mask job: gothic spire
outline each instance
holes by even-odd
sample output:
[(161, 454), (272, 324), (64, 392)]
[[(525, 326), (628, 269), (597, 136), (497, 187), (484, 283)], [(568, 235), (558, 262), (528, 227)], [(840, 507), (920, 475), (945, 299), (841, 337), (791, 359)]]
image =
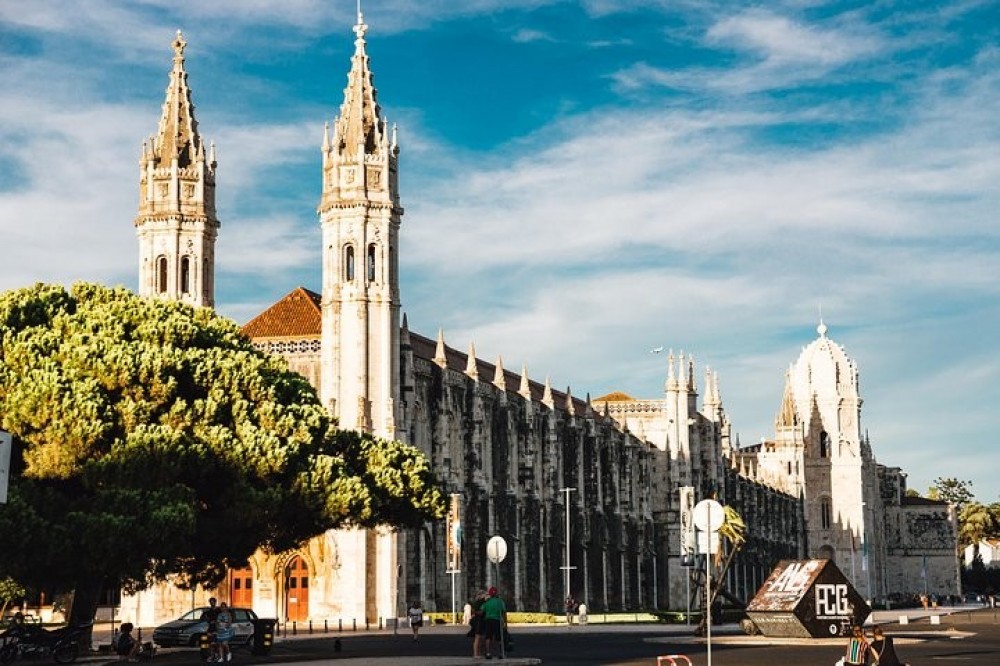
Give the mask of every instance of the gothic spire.
[(438, 335), (435, 354), (433, 361), (442, 368), (447, 368), (447, 360), (444, 339), (443, 328), (440, 328)]
[(492, 383), (502, 391), (506, 391), (506, 380), (502, 362), (502, 357), (498, 355), (495, 370), (495, 375)]
[(140, 161), (140, 193), (138, 214), (134, 221), (140, 245), (139, 295), (182, 301), (199, 306), (214, 307), (214, 247), (220, 225), (215, 212), (215, 183), (216, 167), (214, 143), (208, 152), (199, 133), (184, 63), (184, 53), (187, 43), (178, 30), (172, 43), (174, 57), (157, 132), (143, 143)]
[(795, 427), (799, 425), (799, 418), (795, 406), (791, 377), (791, 369), (786, 372), (786, 379), (781, 408), (775, 422), (776, 427), (780, 428), (787, 427)]
[(170, 74), (157, 135), (153, 139), (153, 153), (160, 166), (169, 166), (173, 159), (177, 159), (178, 166), (182, 168), (190, 165), (203, 151), (199, 134), (185, 68), (184, 50), (188, 45), (179, 29), (172, 44), (174, 50), (173, 67)]
[(530, 401), (531, 395), (527, 369), (523, 363), (518, 393)]
[(474, 343), (470, 341), (469, 350), (467, 360), (467, 367), (464, 373), (473, 379), (478, 381), (479, 376), (478, 373), (477, 361)]

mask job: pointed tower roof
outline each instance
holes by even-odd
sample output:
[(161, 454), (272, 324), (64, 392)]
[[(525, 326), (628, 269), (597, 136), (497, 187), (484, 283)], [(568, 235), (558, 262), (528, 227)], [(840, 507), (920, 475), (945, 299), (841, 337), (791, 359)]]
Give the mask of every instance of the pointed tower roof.
[(348, 84), (344, 91), (344, 101), (341, 107), (341, 113), (335, 124), (335, 142), (334, 149), (343, 154), (353, 155), (356, 147), (361, 146), (364, 153), (374, 152), (378, 146), (382, 145), (385, 132), (385, 122), (382, 117), (367, 53), (365, 37), (368, 28), (359, 7), (357, 22), (353, 30), (356, 35), (355, 46), (351, 69), (348, 75)]
[(183, 168), (194, 162), (199, 153), (203, 154), (204, 148), (199, 134), (185, 68), (184, 51), (187, 45), (179, 29), (172, 44), (174, 51), (173, 68), (170, 74), (157, 135), (153, 138), (151, 147), (154, 158), (162, 165), (168, 165), (176, 157), (179, 167)]

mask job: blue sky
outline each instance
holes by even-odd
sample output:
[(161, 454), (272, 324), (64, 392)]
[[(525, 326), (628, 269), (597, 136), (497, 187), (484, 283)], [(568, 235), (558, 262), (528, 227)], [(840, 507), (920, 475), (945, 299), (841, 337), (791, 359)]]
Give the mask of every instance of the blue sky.
[[(879, 462), (902, 467), (921, 493), (939, 475), (971, 480), (980, 501), (1000, 500), (1000, 365), (995, 332), (1000, 326), (1000, 124), (1000, 5), (996, 1), (894, 2), (614, 0), (470, 0), (462, 2), (365, 1), (368, 47), (384, 113), (399, 126), (404, 215), (401, 244), (402, 302), (412, 329), (432, 337), (443, 327), (449, 344), (504, 363), (579, 396), (621, 390), (640, 398), (662, 395), (666, 359), (648, 351), (660, 345), (695, 355), (700, 379), (707, 365), (718, 372), (724, 404), (744, 444), (773, 434), (786, 368), (815, 336), (820, 309), (833, 337), (860, 364), (863, 418)], [(91, 0), (1, 1), (0, 15), (0, 289), (83, 279), (136, 287), (138, 160), (142, 140), (156, 130), (178, 27), (187, 37), (187, 68), (202, 132), (218, 149), (218, 311), (243, 323), (298, 285), (319, 289), (320, 234), (314, 211), (319, 198), (321, 127), (337, 113), (353, 48), (354, 0)]]

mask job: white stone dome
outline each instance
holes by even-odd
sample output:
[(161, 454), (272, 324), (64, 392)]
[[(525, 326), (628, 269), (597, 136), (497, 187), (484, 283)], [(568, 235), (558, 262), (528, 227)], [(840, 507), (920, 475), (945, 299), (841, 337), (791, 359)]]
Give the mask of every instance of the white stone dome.
[(827, 327), (821, 322), (817, 329), (819, 337), (803, 349), (791, 372), (792, 387), (797, 411), (804, 423), (810, 423), (814, 400), (821, 413), (826, 411), (825, 407), (837, 405), (844, 398), (859, 398), (857, 365), (846, 353), (843, 347), (826, 336)]

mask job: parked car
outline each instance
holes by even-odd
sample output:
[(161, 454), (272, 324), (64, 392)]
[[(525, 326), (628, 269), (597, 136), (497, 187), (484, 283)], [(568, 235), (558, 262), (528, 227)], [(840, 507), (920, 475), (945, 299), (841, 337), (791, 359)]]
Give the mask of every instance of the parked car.
[[(201, 636), (207, 632), (207, 621), (201, 619), (203, 613), (208, 610), (207, 606), (194, 609), (186, 613), (179, 618), (159, 626), (153, 631), (153, 642), (162, 647), (198, 647)], [(234, 637), (231, 642), (234, 645), (244, 644), (249, 645), (252, 641), (254, 630), (254, 621), (257, 617), (253, 610), (244, 608), (229, 608), (233, 618)]]

